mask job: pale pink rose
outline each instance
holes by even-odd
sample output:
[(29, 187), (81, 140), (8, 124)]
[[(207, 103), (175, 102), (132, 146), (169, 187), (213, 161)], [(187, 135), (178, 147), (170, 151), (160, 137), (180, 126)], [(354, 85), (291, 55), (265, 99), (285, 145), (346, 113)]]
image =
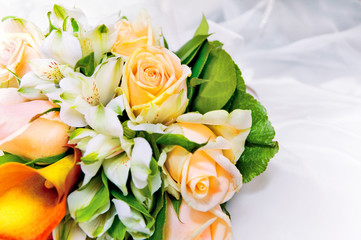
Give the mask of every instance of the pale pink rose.
[(167, 205), (167, 210), (166, 223), (164, 229), (164, 240), (232, 240), (232, 230), (231, 223), (229, 217), (222, 211), (219, 205), (207, 212), (202, 212), (195, 210), (187, 205), (184, 201), (181, 204), (179, 214), (179, 219), (169, 199)]
[(51, 112), (44, 115), (31, 122), (30, 122), (33, 117), (55, 107), (55, 105), (49, 101), (39, 100), (27, 102), (6, 101), (0, 102), (0, 150), (20, 156), (30, 160), (57, 155), (65, 152), (67, 149), (66, 145), (68, 140), (67, 130), (70, 128), (60, 120), (58, 112)]
[(112, 47), (112, 52), (125, 56), (130, 56), (137, 48), (141, 47), (159, 45), (160, 32), (158, 29), (151, 26), (149, 15), (145, 11), (141, 11), (138, 16), (136, 20), (132, 23), (125, 19), (121, 19), (115, 26), (117, 35), (116, 40)]
[[(229, 158), (225, 157), (222, 149), (199, 149), (193, 155), (180, 146), (175, 146), (172, 151), (168, 152), (167, 159), (165, 163), (165, 170), (171, 178), (170, 180), (175, 189), (180, 192), (185, 202), (194, 209), (205, 212), (224, 202), (228, 201), (241, 186), (242, 182), (242, 177), (239, 171)], [(214, 142), (217, 136), (210, 128), (203, 124), (187, 123), (177, 123), (176, 126), (181, 128), (185, 137), (192, 141), (199, 143)]]
[(3, 22), (1, 27), (3, 31), (0, 37), (0, 87), (19, 87), (18, 81), (13, 73), (14, 73), (20, 78), (30, 71), (29, 61), (33, 59), (40, 58), (40, 52), (39, 47), (41, 39), (41, 35), (36, 27), (30, 23), (20, 19), (8, 19)]

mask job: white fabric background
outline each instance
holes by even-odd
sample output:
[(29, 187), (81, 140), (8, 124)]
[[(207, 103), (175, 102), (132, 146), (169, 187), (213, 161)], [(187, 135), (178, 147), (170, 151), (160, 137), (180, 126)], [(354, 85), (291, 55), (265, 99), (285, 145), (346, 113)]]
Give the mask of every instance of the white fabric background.
[[(270, 118), (276, 129), (280, 150), (277, 156), (272, 159), (266, 172), (244, 186), (239, 193), (230, 201), (229, 208), (232, 215), (234, 239), (258, 240), (262, 239), (279, 240), (300, 239), (357, 240), (361, 239), (361, 0), (355, 0), (191, 0), (174, 1), (168, 0), (103, 0), (99, 1), (83, 0), (56, 1), (67, 6), (76, 6), (83, 9), (93, 24), (119, 10), (131, 19), (135, 16), (140, 8), (146, 8), (152, 17), (153, 23), (162, 27), (172, 50), (176, 50), (191, 37), (197, 26), (203, 12), (209, 20), (213, 39), (218, 39), (225, 43), (225, 49), (229, 51), (242, 70), (247, 84), (256, 91), (261, 102), (267, 107)], [(55, 1), (35, 0), (17, 0), (7, 1), (1, 0), (0, 16), (13, 15), (31, 19), (43, 28), (47, 26), (46, 13)]]

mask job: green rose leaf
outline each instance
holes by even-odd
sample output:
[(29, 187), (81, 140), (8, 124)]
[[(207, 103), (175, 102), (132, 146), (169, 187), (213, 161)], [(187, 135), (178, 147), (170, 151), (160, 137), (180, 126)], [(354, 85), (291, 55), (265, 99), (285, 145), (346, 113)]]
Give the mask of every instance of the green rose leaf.
[(236, 88), (237, 84), (236, 70), (234, 66), (234, 63), (231, 57), (227, 52), (220, 48), (213, 48), (210, 53), (207, 62), (202, 71), (201, 78), (209, 80), (209, 81), (203, 83), (199, 86), (199, 90), (198, 95), (194, 98), (193, 103), (193, 110), (205, 113), (209, 111), (222, 109), (226, 104), (232, 96)]
[(205, 14), (202, 14), (202, 18), (201, 22), (194, 35), (194, 36), (201, 35), (207, 35), (209, 30), (209, 26), (207, 21), (204, 15)]
[(275, 135), (275, 131), (268, 118), (266, 110), (256, 99), (245, 91), (245, 85), (239, 70), (237, 81), (237, 88), (234, 94), (232, 103), (230, 106), (230, 110), (239, 109), (248, 109), (252, 111), (252, 125), (251, 130), (247, 138), (245, 146), (245, 150), (242, 154), (236, 165), (242, 174), (244, 183), (251, 181), (256, 176), (257, 176), (266, 170), (269, 160), (279, 151), (278, 143), (273, 141)]
[(180, 146), (184, 148), (188, 151), (192, 153), (193, 153), (198, 149), (201, 147), (205, 146), (207, 143), (207, 142), (200, 144), (197, 143), (189, 140), (184, 136), (180, 134), (163, 134), (153, 133), (152, 136), (154, 136), (155, 139), (157, 144), (170, 145), (176, 145)]

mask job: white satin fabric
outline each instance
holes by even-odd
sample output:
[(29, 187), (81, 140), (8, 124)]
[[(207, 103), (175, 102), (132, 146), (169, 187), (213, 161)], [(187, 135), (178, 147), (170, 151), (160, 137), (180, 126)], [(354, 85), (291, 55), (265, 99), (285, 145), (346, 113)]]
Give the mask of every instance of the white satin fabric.
[[(152, 17), (153, 24), (161, 25), (172, 50), (176, 50), (191, 37), (200, 21), (202, 11), (209, 21), (213, 39), (218, 39), (225, 43), (224, 47), (240, 66), (247, 84), (257, 92), (260, 101), (267, 107), (270, 119), (276, 129), (280, 150), (276, 157), (272, 159), (266, 172), (244, 186), (228, 205), (232, 216), (234, 239), (261, 240), (301, 240), (305, 239), (312, 240), (357, 240), (361, 239), (361, 0), (221, 0), (103, 0), (99, 1), (81, 0), (66, 0), (59, 3), (82, 8), (90, 19), (90, 23), (94, 24), (119, 10), (131, 19), (135, 17), (140, 8), (146, 8)], [(15, 15), (33, 20), (45, 29), (47, 25), (46, 13), (55, 1), (31, 0), (17, 0), (7, 1), (1, 0), (0, 16)]]

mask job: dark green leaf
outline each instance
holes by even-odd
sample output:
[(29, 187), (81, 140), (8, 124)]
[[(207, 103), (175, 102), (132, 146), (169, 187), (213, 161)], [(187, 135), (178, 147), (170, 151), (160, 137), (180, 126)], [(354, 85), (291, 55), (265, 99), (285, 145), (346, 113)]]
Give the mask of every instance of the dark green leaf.
[(180, 221), (179, 215), (180, 207), (182, 202), (182, 198), (180, 195), (180, 198), (178, 200), (174, 197), (172, 195), (168, 194), (168, 196), (176, 213), (179, 220)]
[(198, 149), (201, 147), (202, 147), (207, 144), (207, 142), (200, 144), (197, 143), (189, 140), (189, 139), (184, 136), (180, 134), (162, 134), (154, 133), (151, 135), (153, 135), (155, 139), (157, 144), (170, 145), (176, 145), (180, 146), (184, 148), (188, 151), (192, 153), (193, 153)]
[(125, 238), (126, 232), (126, 228), (123, 223), (119, 220), (118, 216), (116, 216), (112, 225), (108, 231), (107, 232), (112, 239), (117, 240), (123, 240)]
[(230, 110), (239, 109), (247, 109), (252, 111), (252, 125), (251, 130), (246, 140), (245, 149), (236, 165), (242, 174), (244, 183), (251, 181), (256, 176), (257, 176), (266, 170), (269, 160), (279, 151), (278, 143), (273, 141), (275, 134), (275, 132), (268, 118), (266, 110), (256, 99), (245, 91), (245, 85), (243, 80), (240, 75), (238, 78), (237, 88), (234, 95), (234, 99), (232, 104)]
[(162, 200), (163, 205), (160, 211), (157, 215), (155, 223), (155, 230), (153, 234), (149, 239), (150, 240), (163, 240), (163, 236), (164, 228), (166, 220), (167, 207), (167, 203), (164, 195), (160, 200)]
[(242, 174), (243, 178), (243, 182), (246, 183), (250, 181), (257, 176), (266, 170), (269, 161), (278, 151), (278, 145), (276, 141), (273, 146), (250, 145), (247, 141), (245, 149), (242, 155), (238, 161), (236, 165)]
[(3, 163), (15, 162), (24, 164), (28, 162), (27, 160), (22, 158), (22, 157), (5, 152), (4, 153), (1, 157), (0, 155), (0, 165), (5, 164)]
[(209, 26), (207, 21), (204, 15), (205, 14), (202, 14), (202, 18), (201, 22), (194, 35), (194, 36), (199, 35), (207, 35), (209, 30)]
[(26, 163), (26, 165), (37, 164), (41, 163), (42, 164), (51, 164), (56, 162), (63, 158), (68, 154), (66, 153), (62, 153), (54, 156), (52, 156), (41, 158), (35, 159)]
[(220, 48), (216, 48), (211, 50), (207, 62), (202, 71), (201, 78), (210, 80), (200, 85), (199, 90), (197, 95), (193, 101), (192, 111), (198, 111), (201, 113), (205, 113), (209, 111), (222, 109), (226, 104), (232, 96), (236, 88), (237, 83), (236, 72), (233, 60), (227, 52)]
[(224, 203), (220, 205), (223, 212), (231, 219), (231, 215), (230, 214), (226, 208), (226, 203)]
[(167, 49), (169, 49), (169, 46), (167, 41), (164, 35), (162, 33), (164, 47)]
[(74, 68), (74, 72), (75, 71), (79, 68), (79, 71), (84, 74), (84, 75), (89, 77), (90, 76), (94, 73), (95, 67), (94, 51), (88, 55), (80, 59), (76, 64)]
[(192, 55), (195, 56), (196, 52), (195, 51), (200, 48), (200, 47), (207, 38), (210, 35), (198, 35), (194, 37), (181, 47), (176, 53), (176, 55), (180, 58), (182, 63), (186, 60), (190, 62), (192, 59), (188, 58)]
[(126, 138), (131, 139), (132, 139), (136, 137), (136, 131), (131, 130), (128, 126), (128, 124), (129, 120), (122, 122), (123, 132), (123, 134)]

